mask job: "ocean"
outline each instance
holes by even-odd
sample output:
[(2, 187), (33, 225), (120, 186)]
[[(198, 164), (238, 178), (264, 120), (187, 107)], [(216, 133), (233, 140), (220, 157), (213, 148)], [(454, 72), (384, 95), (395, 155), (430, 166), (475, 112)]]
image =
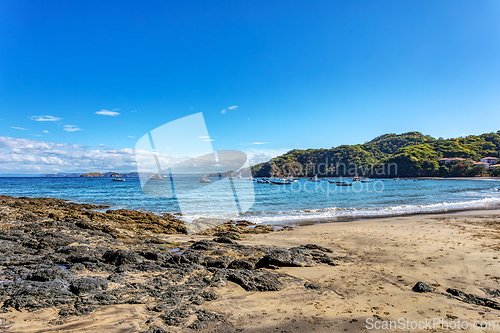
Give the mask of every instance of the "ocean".
[[(198, 217), (223, 218), (230, 218), (277, 225), (292, 225), (323, 221), (342, 221), (366, 218), (458, 211), (464, 210), (500, 208), (500, 179), (443, 179), (409, 180), (375, 179), (368, 183), (356, 183), (352, 186), (337, 186), (324, 180), (316, 183), (301, 179), (289, 186), (262, 184), (248, 180), (233, 180), (232, 186), (237, 188), (239, 182), (253, 188), (254, 197), (248, 211), (235, 216), (228, 216), (220, 212), (219, 205), (215, 199), (216, 193), (200, 195), (198, 178), (186, 177), (177, 180), (175, 188), (194, 189), (192, 195), (184, 195), (183, 200), (196, 209), (183, 214), (182, 218), (189, 221)], [(159, 213), (181, 213), (178, 199), (169, 197), (151, 197), (143, 193), (139, 178), (128, 178), (123, 182), (115, 182), (108, 178), (44, 178), (2, 177), (0, 181), (0, 194), (13, 196), (50, 197), (65, 199), (77, 202), (109, 205), (111, 209), (131, 209)], [(218, 182), (212, 178), (213, 184)]]

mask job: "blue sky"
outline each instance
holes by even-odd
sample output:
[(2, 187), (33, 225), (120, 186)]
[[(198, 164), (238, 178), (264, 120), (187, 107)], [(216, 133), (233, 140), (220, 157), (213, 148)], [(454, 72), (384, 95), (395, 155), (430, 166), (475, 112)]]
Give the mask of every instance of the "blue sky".
[[(0, 160), (0, 173), (44, 172), (74, 170), (64, 163), (52, 162), (46, 156), (57, 158), (48, 150), (31, 159), (20, 157), (23, 145), (34, 148), (33, 141), (41, 141), (61, 150), (122, 151), (134, 147), (138, 138), (160, 125), (197, 112), (203, 112), (214, 149), (240, 149), (252, 154), (274, 155), (292, 148), (327, 148), (343, 144), (361, 143), (388, 132), (398, 133), (416, 130), (439, 138), (498, 131), (500, 121), (500, 1), (479, 1), (165, 1), (141, 3), (135, 1), (12, 1), (0, 0), (0, 135), (4, 160)], [(115, 167), (110, 157), (110, 165), (99, 164), (94, 167)], [(120, 168), (127, 169), (124, 161)]]

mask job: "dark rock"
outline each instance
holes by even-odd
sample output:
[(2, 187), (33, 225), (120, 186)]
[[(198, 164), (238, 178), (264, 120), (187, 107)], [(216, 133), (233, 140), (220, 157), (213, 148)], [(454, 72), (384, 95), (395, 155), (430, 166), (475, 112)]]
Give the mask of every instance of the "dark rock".
[(220, 315), (206, 310), (199, 310), (195, 313), (197, 314), (197, 318), (195, 322), (188, 326), (188, 328), (198, 331), (205, 329), (211, 324), (218, 322), (222, 322), (224, 317)]
[(226, 257), (205, 257), (204, 261), (202, 264), (207, 267), (226, 268), (227, 268), (229, 264), (232, 260), (232, 258)]
[(218, 299), (218, 295), (215, 292), (211, 291), (204, 291), (199, 295), (206, 301), (211, 301), (216, 300)]
[(491, 296), (496, 297), (500, 297), (500, 289), (493, 289), (486, 288), (482, 289), (485, 293)]
[(151, 327), (146, 331), (141, 332), (144, 333), (166, 333), (168, 332), (164, 329), (159, 327)]
[(140, 271), (147, 272), (151, 271), (152, 272), (165, 270), (166, 269), (160, 266), (155, 263), (151, 262), (143, 262), (135, 265), (133, 265), (127, 266), (127, 269), (130, 270), (135, 270)]
[(255, 263), (254, 263), (250, 261), (240, 259), (236, 259), (231, 262), (227, 268), (232, 269), (242, 269), (253, 270), (255, 267)]
[(283, 283), (281, 283), (276, 274), (263, 271), (239, 270), (235, 270), (230, 272), (228, 276), (228, 280), (234, 282), (238, 284), (243, 288), (248, 291), (278, 291), (283, 289), (284, 287)]
[(166, 325), (171, 326), (179, 326), (183, 323), (183, 319), (189, 317), (190, 313), (188, 310), (182, 309), (175, 309), (160, 316), (160, 318), (164, 321)]
[(240, 233), (233, 231), (228, 231), (224, 232), (219, 232), (214, 234), (214, 236), (221, 237), (226, 237), (233, 240), (240, 240), (242, 239), (242, 235)]
[(98, 278), (80, 278), (72, 282), (70, 287), (70, 291), (77, 295), (96, 291), (99, 289), (107, 289), (108, 282), (106, 280)]
[(140, 255), (149, 260), (158, 261), (163, 261), (167, 260), (173, 256), (169, 253), (162, 252), (144, 251), (146, 252), (141, 252)]
[(108, 263), (117, 266), (136, 264), (140, 263), (142, 261), (139, 256), (135, 253), (122, 250), (115, 251), (111, 250), (110, 251), (106, 251), (103, 256), (103, 259)]
[(456, 289), (449, 288), (449, 289), (445, 290), (452, 295), (455, 296), (465, 303), (478, 305), (500, 310), (500, 303), (489, 299), (487, 298), (478, 297), (472, 294), (468, 294)]
[(448, 288), (446, 291), (447, 292), (454, 296), (461, 297), (466, 297), (469, 295), (457, 289)]
[(4, 307), (12, 307), (18, 310), (26, 309), (31, 310), (35, 310), (69, 303), (73, 301), (73, 296), (68, 290), (68, 282), (57, 279), (56, 280), (44, 282), (32, 281), (23, 281), (11, 283), (4, 292), (10, 297), (3, 304)]
[(112, 282), (119, 283), (124, 283), (125, 279), (127, 276), (127, 274), (125, 273), (116, 273), (116, 272), (108, 276), (107, 280)]
[(183, 263), (189, 263), (200, 264), (204, 261), (204, 256), (196, 251), (192, 249), (187, 249), (185, 252), (176, 257), (180, 257), (180, 262)]
[(69, 278), (69, 275), (67, 271), (57, 266), (52, 266), (54, 267), (42, 268), (41, 268), (30, 274), (26, 277), (26, 280), (37, 281), (43, 282), (50, 281), (57, 279), (65, 280)]
[(266, 267), (272, 265), (283, 267), (301, 267), (310, 264), (311, 260), (305, 256), (302, 250), (295, 248), (290, 250), (286, 249), (277, 249), (270, 252), (257, 262), (256, 267)]
[(214, 242), (228, 244), (237, 245), (237, 242), (236, 242), (228, 237), (224, 236), (220, 237), (213, 239)]
[(78, 264), (74, 264), (70, 266), (70, 270), (75, 271), (80, 271), (85, 269), (85, 265), (81, 263), (76, 263)]
[(192, 303), (198, 305), (202, 305), (205, 301), (205, 299), (199, 296), (195, 296), (190, 299), (191, 304)]
[(67, 259), (70, 263), (76, 263), (91, 262), (95, 263), (98, 262), (98, 258), (94, 255), (80, 254), (71, 254), (73, 255), (69, 255)]
[(196, 242), (191, 245), (191, 248), (195, 250), (201, 250), (206, 251), (211, 249), (212, 248), (212, 244), (210, 241), (206, 240), (202, 240)]
[(308, 289), (321, 290), (321, 286), (317, 284), (314, 284), (309, 282), (305, 282), (304, 285), (305, 288)]
[(307, 245), (303, 245), (300, 247), (312, 250), (318, 250), (324, 252), (332, 253), (334, 252), (330, 249), (314, 244), (305, 244)]
[(432, 287), (427, 284), (423, 282), (417, 282), (412, 289), (412, 291), (421, 293), (428, 292), (433, 292), (433, 291)]
[(215, 269), (210, 271), (214, 272), (213, 273), (213, 275), (210, 281), (209, 281), (208, 285), (212, 287), (221, 287), (225, 285), (227, 281), (228, 275), (228, 271), (224, 269)]
[(216, 249), (214, 250), (209, 254), (216, 256), (222, 256), (227, 254), (229, 252), (223, 249)]

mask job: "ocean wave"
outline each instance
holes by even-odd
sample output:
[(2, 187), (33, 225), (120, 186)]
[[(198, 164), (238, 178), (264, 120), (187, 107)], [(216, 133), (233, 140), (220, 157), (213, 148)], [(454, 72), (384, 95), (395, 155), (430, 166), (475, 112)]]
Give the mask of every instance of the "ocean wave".
[(271, 213), (267, 212), (253, 213), (250, 215), (243, 214), (239, 217), (255, 223), (282, 223), (302, 221), (327, 220), (352, 220), (356, 219), (410, 215), (426, 213), (434, 213), (493, 208), (500, 207), (500, 197), (489, 197), (484, 199), (453, 202), (444, 202), (420, 205), (400, 205), (375, 208), (345, 208), (341, 209), (334, 207), (320, 209), (285, 211)]

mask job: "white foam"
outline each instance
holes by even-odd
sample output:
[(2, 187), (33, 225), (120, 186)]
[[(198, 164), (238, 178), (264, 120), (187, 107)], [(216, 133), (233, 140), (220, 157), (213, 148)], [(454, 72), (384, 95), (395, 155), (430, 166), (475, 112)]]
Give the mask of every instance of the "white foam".
[(291, 211), (287, 212), (265, 213), (240, 216), (242, 218), (257, 223), (265, 223), (294, 221), (309, 220), (335, 219), (340, 218), (352, 218), (350, 219), (363, 218), (409, 215), (423, 213), (434, 213), (452, 211), (470, 210), (500, 206), (500, 197), (489, 197), (484, 199), (454, 202), (444, 202), (422, 205), (402, 205), (374, 208), (350, 208), (340, 209), (336, 207), (332, 207), (323, 209)]

